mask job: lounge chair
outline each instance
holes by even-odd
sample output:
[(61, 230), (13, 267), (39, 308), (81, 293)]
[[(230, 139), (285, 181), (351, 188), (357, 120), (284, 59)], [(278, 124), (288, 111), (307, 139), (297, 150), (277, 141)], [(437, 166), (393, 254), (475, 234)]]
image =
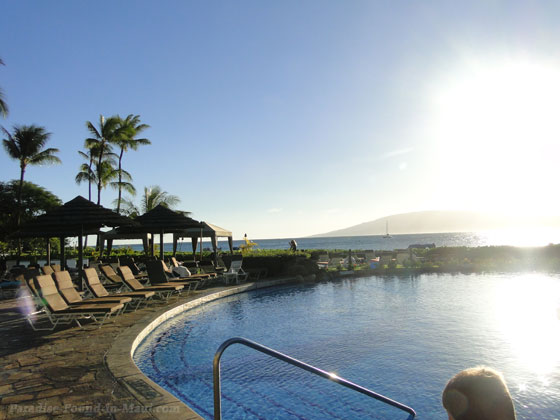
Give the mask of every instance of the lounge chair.
[(0, 281), (0, 299), (11, 298), (16, 296), (19, 289), (21, 285), (20, 281), (16, 279), (17, 280), (4, 280)]
[[(170, 262), (172, 266), (171, 271), (165, 262), (162, 261), (164, 269), (168, 275), (172, 277), (195, 278), (205, 278), (209, 279), (214, 278), (218, 275), (215, 273), (200, 273), (194, 274), (190, 272), (187, 267), (182, 266), (184, 265), (179, 264), (175, 257), (171, 257)], [(179, 273), (181, 272), (174, 273), (173, 269), (177, 269), (180, 268), (184, 268), (187, 272), (184, 274)]]
[(18, 296), (20, 291), (23, 286), (25, 288), (26, 280), (34, 278), (36, 276), (41, 274), (39, 269), (35, 268), (19, 268), (21, 269), (11, 270), (9, 277), (0, 281), (0, 298), (13, 298)]
[(148, 276), (144, 269), (142, 271), (135, 261), (134, 258), (130, 257), (122, 257), (119, 261), (119, 265), (125, 266), (129, 267), (136, 278), (141, 279), (145, 278)]
[(46, 265), (42, 267), (42, 273), (45, 275), (50, 275), (54, 272), (53, 268), (50, 265)]
[(249, 274), (245, 272), (242, 268), (242, 260), (232, 260), (231, 263), (230, 268), (223, 274), (224, 278), (225, 284), (228, 284), (230, 280), (238, 284), (242, 281), (246, 281), (249, 275)]
[(124, 305), (124, 309), (126, 309), (126, 305), (132, 301), (132, 298), (123, 296), (119, 297), (111, 296), (88, 298), (90, 299), (83, 299), (79, 292), (75, 288), (70, 275), (68, 271), (60, 271), (53, 274), (55, 282), (60, 294), (66, 302), (67, 304), (71, 306), (79, 304), (100, 303), (119, 303)]
[(171, 283), (174, 284), (180, 284), (184, 286), (187, 292), (196, 290), (199, 285), (200, 281), (199, 279), (185, 278), (169, 278), (166, 273), (164, 268), (165, 266), (164, 262), (160, 260), (156, 260), (152, 261), (147, 261), (146, 266), (148, 273), (148, 279), (152, 285), (165, 284)]
[(120, 292), (113, 295), (110, 295), (101, 282), (96, 270), (93, 268), (88, 268), (83, 270), (83, 274), (86, 287), (94, 297), (99, 298), (112, 296), (123, 297), (130, 297), (136, 304), (134, 311), (143, 303), (148, 304), (151, 299), (155, 294), (155, 292), (151, 291)]
[[(173, 272), (164, 261), (161, 261), (164, 271), (168, 278), (168, 281), (184, 280), (196, 280), (199, 282), (198, 287), (202, 288), (206, 286), (213, 280), (216, 278), (216, 275), (211, 273), (204, 273), (192, 274), (186, 267), (182, 266), (177, 267), (173, 266)], [(183, 273), (184, 275), (179, 274)]]
[(99, 268), (104, 277), (108, 282), (108, 284), (114, 285), (118, 285), (122, 287), (124, 284), (120, 276), (118, 275), (110, 264), (103, 264), (99, 266)]
[(36, 326), (34, 318), (38, 315), (38, 312), (29, 313), (26, 318), (29, 323), (34, 330), (53, 330), (60, 323), (70, 323), (74, 320), (81, 329), (80, 319), (91, 319), (101, 327), (105, 321), (113, 315), (119, 315), (122, 311), (125, 305), (118, 303), (92, 304), (81, 304), (70, 307), (64, 300), (57, 290), (54, 280), (50, 275), (41, 275), (27, 281), (30, 290), (36, 301), (42, 308), (42, 312), (46, 315), (52, 326), (49, 328), (40, 328)]
[(124, 284), (132, 291), (151, 291), (155, 292), (158, 297), (168, 300), (174, 292), (179, 293), (184, 289), (184, 286), (179, 284), (173, 284), (169, 283), (146, 287), (141, 284), (134, 276), (131, 271), (129, 267), (125, 266), (119, 266), (118, 271)]
[[(179, 277), (202, 278), (214, 278), (216, 274), (212, 273), (194, 273), (195, 269), (191, 267), (190, 269), (184, 265), (179, 263), (173, 258), (170, 261), (171, 269), (163, 260), (157, 260), (163, 262), (163, 267), (167, 275), (173, 277)], [(187, 273), (182, 274), (185, 269)]]
[(51, 266), (50, 266), (54, 272), (57, 272), (62, 271), (61, 265), (59, 264), (51, 264)]
[(10, 274), (7, 278), (0, 280), (0, 298), (4, 299), (5, 298), (11, 298), (16, 297), (20, 288), (23, 284), (25, 280), (24, 273), (20, 272), (21, 273), (15, 274), (10, 273)]

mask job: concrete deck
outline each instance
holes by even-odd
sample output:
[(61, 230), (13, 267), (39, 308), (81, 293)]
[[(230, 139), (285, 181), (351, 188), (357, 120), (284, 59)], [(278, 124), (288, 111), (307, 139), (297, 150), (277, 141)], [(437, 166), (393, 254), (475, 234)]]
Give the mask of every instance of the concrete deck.
[(87, 324), (81, 329), (73, 324), (69, 326), (59, 326), (53, 331), (33, 331), (22, 316), (26, 299), (0, 300), (0, 420), (25, 418), (42, 419), (64, 419), (85, 418), (108, 419), (169, 419), (173, 418), (196, 419), (201, 418), (181, 402), (141, 374), (132, 361), (131, 353), (147, 333), (174, 313), (178, 313), (193, 306), (228, 295), (256, 288), (273, 286), (293, 279), (283, 279), (262, 283), (250, 283), (240, 286), (212, 288), (166, 302), (157, 302), (146, 308), (124, 314), (99, 328), (92, 324)]

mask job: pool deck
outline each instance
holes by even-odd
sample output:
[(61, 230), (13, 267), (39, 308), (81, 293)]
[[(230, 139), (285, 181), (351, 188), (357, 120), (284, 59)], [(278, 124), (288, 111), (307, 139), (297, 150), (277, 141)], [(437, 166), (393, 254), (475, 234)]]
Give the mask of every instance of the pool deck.
[(215, 287), (167, 302), (159, 301), (137, 311), (123, 314), (99, 328), (92, 324), (85, 324), (82, 330), (73, 323), (69, 326), (59, 326), (53, 331), (33, 331), (22, 316), (19, 308), (24, 305), (25, 299), (14, 299), (0, 300), (0, 420), (25, 418), (42, 419), (64, 419), (85, 418), (108, 419), (176, 419), (201, 419), (198, 415), (184, 404), (143, 375), (132, 362), (131, 353), (149, 331), (170, 317), (192, 307), (229, 295), (263, 287), (269, 287), (293, 281), (293, 277), (226, 287)]

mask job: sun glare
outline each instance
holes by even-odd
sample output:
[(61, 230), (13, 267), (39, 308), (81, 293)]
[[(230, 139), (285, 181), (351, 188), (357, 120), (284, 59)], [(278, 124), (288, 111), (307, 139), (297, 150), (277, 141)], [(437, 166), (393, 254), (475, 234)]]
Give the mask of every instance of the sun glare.
[(436, 142), (438, 160), (436, 164), (441, 174), (445, 174), (443, 187), (455, 192), (454, 198), (462, 208), (474, 208), (498, 211), (504, 210), (527, 214), (543, 210), (541, 205), (557, 207), (560, 201), (554, 193), (554, 185), (559, 176), (557, 160), (560, 150), (560, 128), (557, 115), (560, 108), (560, 66), (549, 63), (532, 61), (525, 59), (499, 61), (469, 61), (455, 72), (442, 79), (434, 96), (435, 120), (432, 126)]
[(516, 228), (500, 229), (479, 232), (481, 243), (491, 246), (509, 245), (519, 247), (537, 247), (549, 245), (551, 243), (560, 243), (560, 229), (555, 229), (540, 227), (520, 227)]
[(530, 371), (541, 377), (541, 381), (547, 381), (547, 376), (560, 362), (560, 321), (557, 316), (558, 301), (560, 289), (554, 280), (538, 274), (529, 274), (521, 278), (504, 283), (496, 291), (496, 300), (495, 315), (498, 326), (512, 350)]

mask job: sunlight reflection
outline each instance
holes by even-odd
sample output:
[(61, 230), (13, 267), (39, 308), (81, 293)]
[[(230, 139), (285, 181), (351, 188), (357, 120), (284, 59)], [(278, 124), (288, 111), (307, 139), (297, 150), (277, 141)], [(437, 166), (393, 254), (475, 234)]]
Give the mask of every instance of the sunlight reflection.
[(18, 309), (21, 314), (26, 317), (29, 315), (31, 315), (34, 321), (36, 319), (36, 315), (35, 306), (33, 299), (27, 289), (21, 288), (19, 294), (18, 305)]
[(518, 279), (504, 282), (497, 289), (495, 314), (498, 325), (505, 339), (511, 346), (515, 354), (524, 365), (539, 376), (540, 383), (548, 383), (547, 374), (551, 372), (560, 361), (560, 322), (556, 316), (556, 310), (560, 293), (560, 286), (557, 281), (541, 274), (529, 274)]
[(329, 376), (333, 379), (339, 379), (341, 378), (334, 373), (330, 372), (329, 371)]
[(560, 238), (560, 231), (548, 228), (534, 228), (526, 227), (528, 228), (505, 229), (484, 231), (479, 233), (482, 242), (489, 246), (498, 245), (508, 245), (520, 247), (528, 247), (545, 246), (550, 244), (552, 239), (550, 238)]

